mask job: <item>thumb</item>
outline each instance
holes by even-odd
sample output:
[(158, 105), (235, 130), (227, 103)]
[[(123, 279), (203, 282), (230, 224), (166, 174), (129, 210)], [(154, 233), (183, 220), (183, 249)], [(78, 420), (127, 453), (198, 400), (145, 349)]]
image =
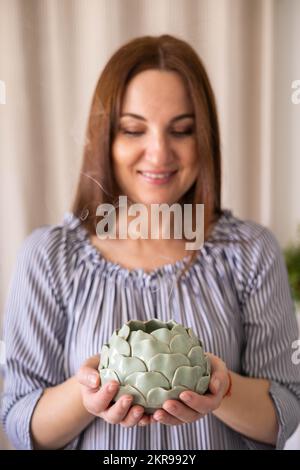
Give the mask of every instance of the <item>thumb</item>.
[(220, 389), (221, 383), (220, 379), (217, 374), (214, 374), (210, 382), (209, 387), (210, 391), (215, 395), (219, 393)]
[(84, 386), (90, 388), (95, 388), (100, 386), (100, 377), (98, 373), (93, 369), (86, 367), (82, 366), (78, 371), (76, 375), (76, 377), (79, 383)]
[(99, 369), (98, 368), (100, 361), (100, 354), (96, 354), (96, 355), (89, 357), (83, 364), (83, 366), (87, 366), (95, 369)]
[(98, 371), (99, 359), (100, 355), (96, 355), (87, 359), (79, 369), (77, 372), (76, 377), (79, 383), (89, 388), (95, 388), (100, 386), (100, 376)]

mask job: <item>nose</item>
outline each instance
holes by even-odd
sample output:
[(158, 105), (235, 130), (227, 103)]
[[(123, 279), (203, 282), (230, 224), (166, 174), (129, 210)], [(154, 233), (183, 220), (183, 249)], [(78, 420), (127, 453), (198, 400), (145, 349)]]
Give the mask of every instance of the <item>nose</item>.
[(169, 142), (167, 135), (163, 132), (157, 131), (159, 132), (152, 133), (149, 137), (146, 145), (145, 154), (145, 160), (147, 161), (155, 167), (160, 167), (167, 168), (174, 160), (174, 155)]

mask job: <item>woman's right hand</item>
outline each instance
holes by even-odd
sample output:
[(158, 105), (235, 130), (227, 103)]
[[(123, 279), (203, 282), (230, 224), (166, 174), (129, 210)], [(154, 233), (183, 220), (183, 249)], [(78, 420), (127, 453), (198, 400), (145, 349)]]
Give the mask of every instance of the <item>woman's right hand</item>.
[(131, 406), (133, 398), (131, 395), (125, 395), (121, 397), (113, 404), (110, 404), (119, 389), (119, 383), (112, 381), (100, 387), (100, 376), (98, 371), (98, 367), (100, 359), (100, 355), (98, 354), (87, 359), (77, 372), (76, 377), (80, 385), (82, 400), (84, 406), (90, 414), (100, 417), (110, 424), (119, 424), (125, 427), (131, 427), (137, 425), (145, 425), (155, 421), (151, 418), (144, 414), (144, 408), (139, 405)]

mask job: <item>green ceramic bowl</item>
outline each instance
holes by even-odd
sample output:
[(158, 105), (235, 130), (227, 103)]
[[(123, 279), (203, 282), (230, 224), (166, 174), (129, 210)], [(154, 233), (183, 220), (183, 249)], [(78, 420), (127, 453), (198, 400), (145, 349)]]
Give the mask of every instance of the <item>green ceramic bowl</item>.
[(123, 325), (121, 329), (115, 330), (108, 343), (102, 346), (99, 370), (102, 386), (109, 381), (114, 380), (120, 383), (120, 389), (114, 400), (127, 393), (134, 397), (133, 404), (138, 404), (144, 407), (146, 413), (153, 413), (156, 409), (161, 408), (164, 402), (169, 399), (179, 399), (180, 393), (186, 390), (191, 390), (200, 394), (204, 394), (208, 387), (210, 379), (210, 361), (204, 352), (202, 343), (190, 328), (185, 327), (172, 320), (166, 323), (156, 319), (144, 322), (132, 320)]

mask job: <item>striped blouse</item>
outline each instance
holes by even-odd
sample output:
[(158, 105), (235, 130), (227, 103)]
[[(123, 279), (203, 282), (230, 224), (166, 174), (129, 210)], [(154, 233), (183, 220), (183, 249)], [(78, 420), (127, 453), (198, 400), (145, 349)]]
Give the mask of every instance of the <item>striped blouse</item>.
[[(6, 362), (4, 366), (4, 389), (1, 411), (2, 425), (13, 446), (18, 449), (33, 449), (30, 422), (33, 411), (44, 389), (61, 383), (73, 375), (87, 358), (99, 352), (114, 330), (130, 319), (148, 320), (154, 317), (166, 321), (172, 319), (193, 329), (203, 341), (205, 348), (223, 359), (231, 370), (249, 377), (266, 378), (270, 380), (270, 395), (274, 403), (279, 422), (279, 431), (276, 448), (281, 449), (300, 421), (300, 365), (294, 364), (292, 343), (298, 338), (296, 319), (285, 264), (278, 242), (270, 230), (252, 221), (244, 221), (234, 216), (230, 210), (224, 209), (209, 238), (198, 252), (196, 261), (179, 280), (176, 276), (184, 266), (183, 261), (165, 265), (147, 273), (141, 269), (129, 270), (104, 258), (96, 247), (90, 242), (88, 233), (72, 212), (65, 213), (61, 224), (39, 227), (26, 238), (19, 250), (6, 304), (4, 327), (4, 339), (6, 347)], [(196, 422), (179, 426), (167, 426), (157, 423), (144, 427), (125, 428), (107, 423), (99, 417), (63, 448), (68, 449), (144, 449), (148, 450), (243, 449), (267, 449), (272, 447), (245, 437), (218, 420), (212, 413)]]

